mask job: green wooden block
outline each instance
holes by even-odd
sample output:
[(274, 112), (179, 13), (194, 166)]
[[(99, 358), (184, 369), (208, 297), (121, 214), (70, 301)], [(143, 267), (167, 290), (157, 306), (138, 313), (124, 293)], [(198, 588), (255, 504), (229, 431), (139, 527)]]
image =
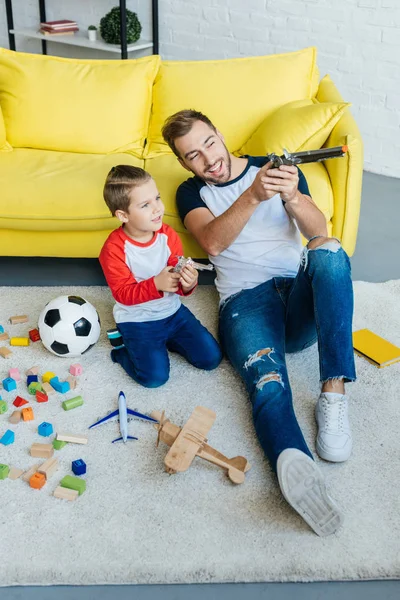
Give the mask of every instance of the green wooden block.
[(4, 464), (0, 464), (0, 480), (3, 480), (7, 478), (10, 470), (10, 468), (9, 466)]
[(36, 394), (36, 391), (42, 391), (42, 387), (40, 383), (38, 382), (31, 382), (28, 387), (28, 390), (29, 394), (34, 395)]
[(8, 406), (6, 401), (2, 400), (0, 400), (0, 414), (1, 414), (5, 413), (8, 409)]
[(77, 490), (79, 493), (80, 496), (86, 489), (86, 481), (83, 479), (76, 477), (68, 475), (61, 480), (60, 485), (62, 487), (64, 487), (70, 489)]
[(62, 403), (62, 407), (67, 411), (82, 405), (84, 402), (82, 397), (80, 396), (76, 396), (76, 397), (66, 400)]
[(65, 446), (68, 442), (64, 441), (59, 441), (61, 440), (54, 439), (52, 444), (53, 444), (54, 449), (59, 450)]

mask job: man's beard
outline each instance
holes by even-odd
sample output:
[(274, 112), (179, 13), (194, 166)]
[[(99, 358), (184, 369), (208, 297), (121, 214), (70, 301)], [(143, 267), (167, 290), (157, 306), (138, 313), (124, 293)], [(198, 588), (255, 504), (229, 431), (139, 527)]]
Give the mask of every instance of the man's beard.
[[(231, 170), (232, 164), (231, 157), (226, 147), (225, 146), (226, 155), (220, 159), (226, 165), (227, 171), (227, 175), (223, 179), (219, 178), (215, 178), (211, 175), (203, 175), (203, 180), (208, 183), (214, 184), (218, 184), (225, 183), (229, 181), (231, 176)], [(220, 161), (215, 161), (218, 162)]]

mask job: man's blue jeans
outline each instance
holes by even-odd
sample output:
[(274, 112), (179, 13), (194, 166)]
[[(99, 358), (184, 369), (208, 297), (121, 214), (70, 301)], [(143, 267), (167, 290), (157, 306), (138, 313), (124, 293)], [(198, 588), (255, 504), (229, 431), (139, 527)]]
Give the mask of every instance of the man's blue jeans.
[(252, 404), (255, 429), (262, 447), (275, 471), (278, 456), (285, 448), (297, 448), (312, 457), (295, 416), (285, 359), (285, 352), (291, 353), (301, 351), (318, 341), (320, 376), (321, 383), (337, 377), (346, 381), (354, 381), (356, 377), (352, 341), (353, 293), (349, 258), (338, 243), (331, 241), (311, 250), (305, 249), (297, 276), (293, 278), (277, 277), (251, 289), (243, 290), (227, 299), (220, 309), (220, 340), (223, 348), (231, 362), (246, 384)]
[(200, 369), (211, 370), (217, 367), (222, 359), (222, 353), (218, 344), (211, 334), (190, 311), (186, 306), (182, 305), (177, 312), (168, 318), (146, 322), (131, 322), (119, 323), (117, 326), (122, 336), (125, 347), (111, 351), (112, 362), (118, 362), (135, 381), (143, 386), (152, 388), (161, 386), (168, 380), (170, 367), (168, 350), (177, 352), (187, 359), (191, 364)]

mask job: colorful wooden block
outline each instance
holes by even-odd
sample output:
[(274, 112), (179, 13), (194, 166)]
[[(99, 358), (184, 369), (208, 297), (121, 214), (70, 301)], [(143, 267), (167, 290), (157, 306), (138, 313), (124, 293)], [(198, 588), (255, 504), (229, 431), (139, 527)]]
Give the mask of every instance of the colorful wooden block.
[(49, 383), (52, 378), (56, 377), (55, 373), (48, 371), (49, 372), (45, 372), (42, 376), (42, 382), (45, 383)]
[(13, 402), (14, 406), (19, 407), (24, 406), (22, 405), (28, 404), (28, 401), (19, 396), (17, 396)]
[(54, 453), (54, 449), (52, 445), (52, 444), (33, 443), (30, 449), (30, 452), (31, 456), (37, 457), (48, 458), (52, 457)]
[(3, 333), (0, 333), (0, 341), (5, 341), (9, 339), (9, 335), (5, 332), (1, 332)]
[(9, 377), (15, 380), (15, 381), (19, 381), (21, 380), (21, 376), (19, 372), (18, 368), (11, 368), (9, 371)]
[(23, 473), (24, 471), (21, 469), (11, 466), (10, 469), (8, 476), (9, 479), (14, 480), (18, 479)]
[(8, 478), (10, 467), (9, 466), (4, 464), (0, 464), (0, 480), (4, 480), (4, 479)]
[(30, 340), (29, 338), (21, 337), (11, 337), (10, 340), (10, 345), (13, 346), (29, 346), (30, 342)]
[(21, 411), (13, 411), (13, 412), (9, 418), (9, 422), (13, 424), (16, 424), (20, 422), (21, 418)]
[(27, 386), (28, 386), (33, 382), (38, 382), (38, 375), (34, 375), (32, 374), (27, 376)]
[(86, 481), (77, 477), (66, 475), (60, 482), (60, 486), (66, 488), (72, 489), (78, 491), (80, 496), (86, 489)]
[(55, 392), (54, 388), (47, 382), (43, 383), (42, 384), (42, 389), (46, 394), (48, 396), (54, 394)]
[(23, 421), (27, 421), (34, 420), (34, 413), (32, 407), (26, 407), (28, 408), (24, 408), (21, 410), (21, 414)]
[(59, 432), (61, 433), (57, 433), (57, 440), (64, 441), (71, 443), (82, 444), (86, 444), (88, 443), (88, 439), (86, 436), (67, 433), (63, 433)]
[(55, 439), (53, 441), (53, 445), (54, 449), (59, 450), (63, 448), (68, 442)]
[(46, 461), (39, 467), (38, 472), (44, 474), (47, 480), (52, 476), (57, 469), (58, 467), (58, 459), (54, 457), (50, 458)]
[(46, 482), (46, 478), (44, 474), (42, 473), (37, 472), (32, 475), (32, 476), (29, 481), (30, 486), (35, 489), (40, 489), (44, 486)]
[(71, 489), (59, 486), (54, 490), (54, 491), (53, 495), (57, 498), (64, 499), (71, 501), (75, 501), (79, 494), (78, 490)]
[(58, 378), (59, 377), (55, 377), (50, 380), (50, 384), (57, 392), (61, 393), (65, 393), (69, 391), (70, 390), (70, 386), (68, 382), (66, 381), (60, 382)]
[(76, 363), (71, 365), (69, 370), (70, 374), (74, 376), (78, 376), (82, 374), (83, 372), (83, 367), (78, 363)]
[(13, 325), (15, 324), (19, 324), (28, 322), (28, 316), (26, 315), (16, 315), (18, 316), (13, 316), (9, 318), (9, 322)]
[(1, 444), (5, 445), (9, 445), (15, 442), (15, 435), (13, 431), (11, 430), (7, 430), (1, 438), (0, 441)]
[(29, 481), (31, 477), (37, 470), (39, 466), (39, 464), (36, 464), (29, 468), (22, 476), (22, 480), (29, 482)]
[(43, 392), (39, 390), (37, 390), (35, 395), (36, 397), (36, 401), (39, 403), (47, 402), (48, 400), (48, 395)]
[(26, 371), (26, 374), (27, 376), (32, 375), (38, 375), (39, 371), (39, 367), (38, 366), (34, 366), (32, 367)]
[(75, 389), (77, 384), (77, 380), (74, 376), (70, 375), (66, 378), (66, 380), (70, 385), (70, 389), (73, 390)]
[(12, 351), (5, 347), (1, 347), (0, 350), (0, 357), (1, 355), (4, 359), (8, 359), (12, 354)]
[(0, 326), (0, 334), (3, 333), (4, 333), (4, 328), (1, 324)]
[(76, 396), (76, 397), (66, 400), (62, 402), (62, 406), (65, 411), (70, 410), (80, 406), (84, 403), (83, 398), (80, 396)]
[(41, 383), (33, 381), (28, 385), (28, 390), (29, 394), (34, 395), (36, 395), (36, 391), (41, 391), (42, 389)]
[(82, 475), (86, 473), (86, 464), (82, 459), (78, 459), (72, 462), (72, 471), (73, 471), (75, 475)]
[(39, 435), (46, 437), (50, 436), (53, 432), (53, 427), (50, 423), (46, 422), (42, 422), (38, 427), (38, 431)]
[(8, 405), (6, 401), (0, 399), (0, 414), (4, 414), (8, 409)]
[(2, 382), (4, 389), (9, 392), (15, 389), (17, 389), (17, 384), (15, 380), (13, 378), (9, 377), (7, 378), (5, 378)]
[(28, 332), (29, 337), (32, 342), (36, 342), (40, 340), (41, 339), (40, 336), (38, 329), (33, 329)]

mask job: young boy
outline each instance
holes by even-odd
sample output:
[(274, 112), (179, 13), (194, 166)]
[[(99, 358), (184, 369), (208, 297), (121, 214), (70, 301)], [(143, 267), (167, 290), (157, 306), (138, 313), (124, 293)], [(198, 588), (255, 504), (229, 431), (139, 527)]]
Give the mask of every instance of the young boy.
[(150, 174), (138, 167), (119, 165), (112, 168), (106, 179), (104, 190), (104, 199), (112, 214), (123, 224), (110, 234), (101, 251), (99, 258), (105, 277), (116, 302), (113, 311), (118, 330), (122, 337), (123, 345), (110, 351), (112, 360), (120, 364), (135, 381), (147, 387), (159, 387), (169, 379), (169, 350), (178, 352), (197, 368), (211, 370), (218, 366), (223, 355), (216, 341), (208, 331), (180, 301), (179, 296), (191, 295), (197, 284), (198, 272), (189, 264), (178, 273), (172, 272), (178, 256), (183, 254), (182, 244), (176, 232), (163, 222), (164, 207), (155, 183)]

